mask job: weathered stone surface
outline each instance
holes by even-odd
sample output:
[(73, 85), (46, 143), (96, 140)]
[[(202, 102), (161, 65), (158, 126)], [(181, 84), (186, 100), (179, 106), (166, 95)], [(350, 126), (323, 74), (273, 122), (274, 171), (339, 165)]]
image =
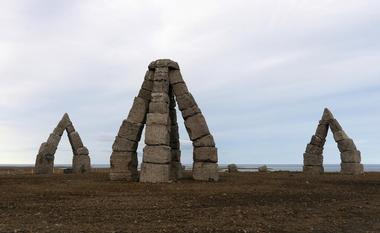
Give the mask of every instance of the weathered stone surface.
[(170, 131), (168, 126), (162, 125), (147, 125), (145, 135), (145, 143), (148, 145), (165, 145), (169, 146), (170, 144)]
[(356, 150), (354, 151), (347, 151), (340, 154), (341, 158), (341, 161), (344, 163), (360, 163), (361, 161), (361, 155), (360, 151)]
[(204, 136), (198, 139), (193, 141), (193, 146), (196, 147), (215, 147), (215, 144), (213, 136), (209, 134), (209, 135)]
[(306, 151), (306, 153), (313, 154), (322, 154), (323, 152), (323, 148), (318, 146), (316, 146), (312, 144), (307, 144)]
[(166, 93), (152, 93), (152, 100), (150, 101), (155, 102), (162, 102), (169, 103), (170, 101), (169, 95)]
[(141, 88), (139, 92), (138, 97), (142, 98), (148, 101), (152, 100), (151, 99), (151, 91), (146, 90)]
[(66, 129), (68, 125), (72, 124), (72, 123), (67, 113), (66, 112), (58, 124), (58, 127), (65, 129)]
[(112, 146), (112, 150), (115, 151), (123, 152), (124, 151), (134, 152), (137, 150), (138, 144), (136, 141), (132, 141), (125, 138), (124, 138), (117, 136), (116, 138), (115, 136), (115, 140)]
[(138, 142), (139, 141), (140, 141), (144, 125), (140, 123), (133, 123), (126, 120), (124, 120), (119, 130), (118, 135), (120, 137), (126, 138), (126, 139)]
[(189, 93), (188, 89), (185, 83), (183, 82), (181, 83), (177, 83), (172, 85), (173, 89), (173, 92), (175, 96), (181, 96), (187, 93)]
[(52, 133), (47, 140), (47, 143), (55, 147), (57, 147), (59, 143), (61, 138), (60, 136), (53, 133)]
[(328, 133), (328, 125), (324, 124), (319, 124), (316, 130), (315, 135), (316, 135), (321, 138), (324, 139), (325, 139)]
[(82, 147), (78, 149), (77, 148), (76, 154), (79, 155), (89, 155), (89, 153), (88, 148), (84, 146), (85, 147)]
[(139, 123), (144, 124), (146, 119), (146, 115), (148, 110), (149, 103), (145, 99), (138, 97), (137, 96), (134, 100), (133, 104), (128, 116), (127, 121), (130, 122), (135, 123)]
[(172, 124), (177, 124), (177, 114), (176, 109), (170, 109), (169, 112), (169, 114)]
[(171, 69), (174, 69), (179, 70), (179, 66), (178, 66), (177, 62), (175, 62), (169, 59), (161, 59), (151, 62), (149, 66), (148, 67), (149, 69), (154, 70), (155, 68), (162, 67), (167, 67)]
[(171, 156), (172, 158), (171, 149), (169, 146), (148, 146), (148, 145), (144, 147), (143, 154), (143, 162), (150, 163), (167, 164), (171, 162)]
[(161, 113), (151, 113), (147, 114), (147, 125), (162, 125), (169, 126), (171, 123), (170, 118), (168, 113), (163, 114)]
[(176, 162), (180, 162), (181, 156), (181, 151), (178, 149), (172, 149), (171, 152), (171, 160)]
[(181, 74), (180, 70), (173, 70), (169, 72), (169, 81), (171, 85), (173, 85), (177, 83), (184, 83), (184, 81)]
[(165, 102), (150, 102), (149, 107), (149, 112), (152, 113), (159, 113), (164, 114), (169, 113), (169, 103)]
[(202, 162), (194, 162), (193, 165), (193, 179), (203, 181), (219, 181), (218, 166), (216, 163)]
[(329, 125), (332, 132), (335, 133), (335, 132), (343, 130), (341, 126), (337, 120), (336, 119), (332, 119), (329, 121)]
[(235, 164), (229, 164), (227, 167), (227, 171), (230, 173), (234, 173), (239, 172), (238, 169), (237, 165)]
[(311, 139), (310, 144), (320, 147), (324, 148), (323, 147), (324, 145), (326, 140), (319, 137), (315, 135), (313, 135)]
[(158, 81), (164, 81), (168, 82), (169, 80), (168, 72), (169, 73), (168, 67), (156, 67), (154, 74), (153, 79), (155, 82)]
[(329, 121), (333, 119), (334, 119), (334, 117), (330, 110), (327, 108), (325, 108), (323, 113), (322, 120), (325, 121)]
[(191, 106), (193, 106), (197, 105), (196, 101), (190, 93), (186, 93), (186, 94), (180, 96), (176, 96), (177, 103), (180, 111), (193, 107)]
[(54, 145), (50, 144), (46, 142), (45, 142), (41, 144), (39, 150), (38, 154), (42, 154), (45, 155), (49, 154), (50, 155), (54, 155), (56, 151), (57, 147)]
[(322, 166), (323, 162), (323, 156), (320, 154), (314, 154), (304, 153), (304, 166)]
[(90, 158), (88, 155), (84, 154), (78, 154), (80, 155), (75, 155), (73, 158), (73, 166), (72, 166), (74, 174), (75, 173), (87, 173), (91, 171)]
[(115, 180), (136, 181), (138, 177), (137, 167), (138, 163), (137, 158), (137, 153), (135, 152), (113, 152), (110, 159), (111, 168), (110, 171), (110, 180)]
[(333, 133), (334, 140), (337, 142), (341, 141), (345, 139), (349, 139), (349, 138), (346, 133), (342, 130), (338, 131), (337, 131)]
[(170, 182), (171, 180), (171, 164), (159, 164), (147, 163), (143, 162), (141, 165), (140, 182), (160, 183), (161, 182)]
[(212, 162), (216, 163), (218, 160), (217, 152), (217, 148), (213, 147), (195, 147), (193, 153), (193, 159), (194, 161), (205, 162)]
[(80, 148), (84, 146), (82, 141), (78, 133), (78, 132), (75, 131), (69, 134), (68, 135), (69, 140), (71, 145), (73, 149), (73, 151), (75, 151)]
[(183, 177), (183, 173), (182, 164), (179, 162), (172, 161), (170, 165), (171, 165), (171, 171), (170, 169), (171, 175), (171, 179), (173, 180), (177, 180), (182, 178)]
[(54, 157), (53, 155), (49, 155), (47, 156), (42, 154), (38, 154), (36, 160), (34, 172), (36, 174), (53, 174), (54, 162)]
[(346, 174), (352, 175), (356, 175), (363, 174), (364, 173), (364, 169), (362, 164), (358, 163), (341, 163), (341, 173)]
[(195, 115), (199, 113), (201, 113), (201, 111), (198, 106), (195, 105), (191, 107), (181, 111), (183, 119), (187, 119), (187, 118)]
[(323, 166), (303, 166), (303, 172), (310, 175), (318, 175), (324, 173), (324, 169)]
[(58, 126), (53, 130), (53, 134), (60, 136), (62, 136), (65, 129), (62, 128)]
[(75, 129), (73, 125), (74, 124), (71, 124), (67, 126), (66, 129), (67, 133), (69, 134), (75, 131)]
[(193, 141), (197, 139), (210, 134), (206, 121), (202, 114), (198, 114), (196, 115), (195, 115), (186, 119), (185, 122), (185, 126), (191, 140)]
[(349, 151), (353, 151), (357, 150), (357, 149), (352, 139), (348, 138), (349, 139), (345, 139), (337, 142), (339, 150), (341, 153), (344, 152)]
[(163, 80), (161, 81), (154, 81), (153, 90), (152, 88), (152, 93), (168, 93), (169, 91), (169, 82), (167, 80)]
[(152, 71), (148, 69), (145, 74), (144, 79), (145, 80), (153, 81), (154, 71)]
[(152, 91), (153, 89), (153, 80), (149, 79), (145, 79), (143, 82), (143, 83), (141, 87), (141, 88), (146, 90), (148, 91)]
[(172, 149), (178, 149), (180, 148), (179, 133), (178, 126), (177, 124), (175, 125), (171, 125), (170, 140), (170, 145)]

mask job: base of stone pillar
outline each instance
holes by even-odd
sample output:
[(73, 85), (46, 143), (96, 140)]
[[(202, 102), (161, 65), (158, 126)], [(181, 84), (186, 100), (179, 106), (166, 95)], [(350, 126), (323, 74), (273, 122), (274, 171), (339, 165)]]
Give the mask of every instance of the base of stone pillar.
[(159, 183), (170, 182), (171, 180), (171, 165), (169, 164), (161, 164), (147, 163), (143, 162), (141, 165), (140, 179), (139, 180), (140, 182), (155, 183)]
[(87, 173), (91, 171), (90, 159), (89, 155), (74, 155), (73, 160), (73, 166), (72, 164), (73, 173)]
[(359, 163), (341, 163), (341, 172), (342, 174), (355, 175), (363, 174), (364, 170), (363, 165)]
[(314, 175), (318, 175), (324, 173), (324, 167), (322, 166), (303, 166), (303, 172), (307, 174)]
[(194, 180), (205, 181), (217, 181), (219, 180), (218, 167), (217, 163), (203, 162), (194, 162), (193, 165), (193, 178)]
[(180, 162), (176, 162), (172, 161), (171, 164), (171, 176), (172, 180), (177, 180), (182, 178), (183, 176), (183, 171), (182, 164)]
[(34, 170), (34, 174), (49, 174), (47, 175), (53, 174), (54, 162), (54, 156), (49, 156), (53, 158), (48, 158), (44, 155), (39, 154), (37, 157), (35, 166)]

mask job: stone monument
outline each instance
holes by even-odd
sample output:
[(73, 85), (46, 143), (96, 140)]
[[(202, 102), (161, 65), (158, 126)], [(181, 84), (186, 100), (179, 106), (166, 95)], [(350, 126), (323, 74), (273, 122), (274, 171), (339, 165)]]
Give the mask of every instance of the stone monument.
[(91, 170), (89, 153), (88, 149), (84, 146), (82, 141), (78, 133), (75, 129), (67, 113), (64, 114), (64, 115), (52, 133), (51, 133), (46, 142), (42, 143), (38, 152), (35, 165), (35, 174), (52, 174), (54, 166), (54, 155), (57, 149), (57, 147), (64, 132), (66, 130), (72, 149), (73, 153), (73, 157), (72, 168), (74, 173), (83, 173), (88, 172)]
[(339, 123), (334, 117), (330, 111), (325, 107), (322, 118), (319, 122), (319, 124), (314, 135), (313, 135), (309, 144), (307, 144), (306, 150), (304, 154), (304, 162), (303, 171), (310, 174), (319, 174), (324, 172), (323, 163), (323, 149), (326, 139), (328, 132), (329, 127), (333, 134), (334, 139), (338, 146), (340, 152), (341, 162), (341, 173), (346, 174), (363, 174), (363, 165), (359, 162), (361, 162), (361, 153), (356, 147), (352, 139), (347, 136), (347, 135)]
[(110, 160), (111, 164), (110, 179), (115, 180), (138, 181), (137, 164), (137, 147), (141, 137), (144, 126), (146, 124), (145, 135), (145, 146), (143, 150), (143, 158), (139, 180), (143, 182), (169, 182), (181, 178), (182, 174), (181, 155), (176, 109), (176, 102), (185, 122), (185, 126), (193, 145), (193, 176), (194, 180), (213, 181), (218, 181), (217, 149), (212, 135), (209, 130), (205, 119), (195, 100), (189, 91), (182, 77), (178, 64), (168, 59), (163, 59), (151, 62), (138, 95), (134, 100), (132, 107), (127, 118), (123, 121), (112, 147), (113, 151)]

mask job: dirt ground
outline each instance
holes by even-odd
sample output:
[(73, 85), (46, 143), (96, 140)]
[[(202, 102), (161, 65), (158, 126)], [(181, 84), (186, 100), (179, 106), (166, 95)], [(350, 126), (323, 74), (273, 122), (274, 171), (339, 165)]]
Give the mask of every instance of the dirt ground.
[(197, 182), (190, 179), (190, 174), (185, 174), (189, 177), (175, 183), (165, 184), (153, 184), (131, 183), (109, 181), (107, 172), (98, 172), (87, 175), (58, 174), (51, 176), (40, 176), (29, 174), (0, 174), (0, 232), (142, 232), (296, 232), (380, 232), (380, 173), (369, 173), (359, 176), (350, 176), (331, 173), (314, 177), (309, 177), (299, 173), (282, 172), (262, 173), (252, 173), (248, 172), (232, 174), (222, 173), (220, 183)]

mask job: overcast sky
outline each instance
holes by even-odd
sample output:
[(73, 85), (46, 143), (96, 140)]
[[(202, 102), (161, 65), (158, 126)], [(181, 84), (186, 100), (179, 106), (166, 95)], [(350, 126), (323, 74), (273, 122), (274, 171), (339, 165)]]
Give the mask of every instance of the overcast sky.
[[(363, 163), (380, 163), (380, 1), (355, 0), (313, 1), (308, 0), (186, 1), (135, 1), (117, 0), (113, 1), (27, 0), (1, 1), (0, 19), (0, 164), (23, 163), (33, 164), (40, 144), (45, 141), (64, 113), (68, 112), (85, 145), (89, 148), (92, 163), (108, 164), (112, 143), (122, 121), (126, 117), (143, 80), (148, 64), (154, 59), (169, 58), (178, 62), (187, 85), (199, 104), (217, 144), (220, 163), (302, 163), (302, 155), (316, 127), (325, 106), (329, 108), (361, 151)], [(71, 163), (72, 155), (66, 134), (57, 150), (55, 163)], [(339, 152), (330, 133), (325, 148), (325, 163), (340, 163)], [(191, 145), (180, 117), (183, 163), (192, 163)]]

